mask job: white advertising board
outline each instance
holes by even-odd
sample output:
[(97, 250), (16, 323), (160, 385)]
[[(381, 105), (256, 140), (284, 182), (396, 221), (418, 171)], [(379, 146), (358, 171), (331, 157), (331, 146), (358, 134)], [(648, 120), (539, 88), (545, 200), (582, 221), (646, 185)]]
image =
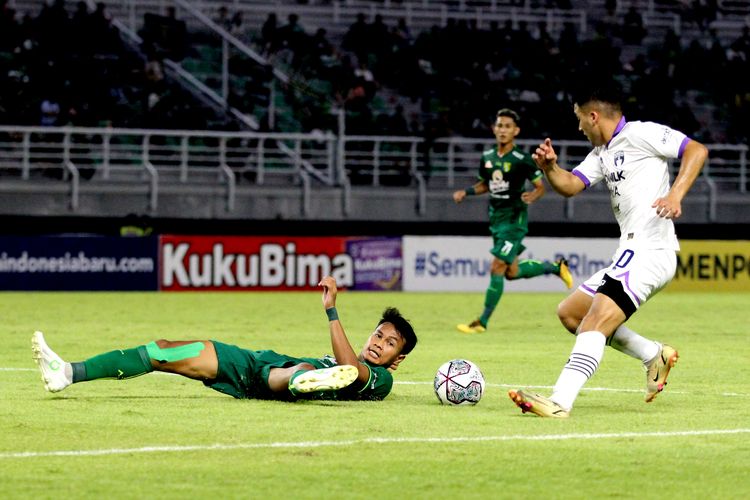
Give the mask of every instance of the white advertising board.
[[(488, 284), (491, 261), (493, 257), (489, 252), (492, 246), (492, 237), (438, 236), (404, 236), (403, 241), (403, 291), (484, 291)], [(596, 271), (609, 264), (618, 244), (617, 238), (563, 238), (529, 237), (524, 239), (525, 251), (520, 255), (520, 259), (553, 260), (562, 257), (567, 259), (577, 286)], [(558, 276), (548, 275), (529, 279), (505, 280), (505, 291), (541, 292), (546, 291), (567, 291)]]

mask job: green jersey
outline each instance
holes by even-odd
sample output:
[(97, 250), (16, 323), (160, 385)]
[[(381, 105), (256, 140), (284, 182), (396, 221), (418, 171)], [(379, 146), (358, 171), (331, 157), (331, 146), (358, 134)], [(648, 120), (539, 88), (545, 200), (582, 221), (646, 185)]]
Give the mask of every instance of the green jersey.
[(217, 354), (218, 363), (217, 378), (203, 382), (208, 387), (239, 399), (269, 399), (284, 400), (307, 399), (348, 400), (382, 400), (390, 393), (393, 383), (392, 375), (386, 368), (363, 361), (370, 371), (369, 380), (365, 383), (357, 381), (345, 388), (335, 391), (324, 391), (300, 395), (296, 397), (287, 392), (272, 392), (268, 386), (268, 375), (272, 368), (283, 368), (307, 362), (316, 368), (327, 368), (337, 365), (336, 359), (329, 355), (320, 358), (298, 358), (266, 350), (254, 351), (212, 340)]
[[(362, 362), (369, 368), (370, 373), (368, 381), (364, 383), (356, 381), (351, 385), (337, 391), (333, 391), (314, 393), (311, 396), (315, 399), (359, 400), (382, 400), (390, 393), (393, 383), (393, 378), (390, 372), (385, 367), (372, 364), (366, 360)], [(322, 358), (302, 358), (303, 361), (308, 362), (317, 368), (325, 368), (337, 365), (336, 359), (332, 355), (327, 355)]]
[(491, 225), (506, 223), (517, 224), (527, 228), (527, 205), (521, 198), (527, 180), (532, 182), (541, 178), (543, 174), (529, 154), (515, 146), (507, 154), (499, 155), (497, 145), (483, 152), (478, 178), (488, 186), (490, 199), (489, 206), (489, 215)]

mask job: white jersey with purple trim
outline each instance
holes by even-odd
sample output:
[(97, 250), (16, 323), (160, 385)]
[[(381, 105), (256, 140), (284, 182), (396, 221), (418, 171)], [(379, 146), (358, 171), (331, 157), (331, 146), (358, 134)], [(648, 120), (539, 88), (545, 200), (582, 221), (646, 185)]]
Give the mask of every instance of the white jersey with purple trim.
[(606, 145), (595, 147), (573, 171), (588, 187), (604, 180), (610, 192), (611, 204), (621, 232), (620, 245), (626, 244), (633, 247), (680, 250), (672, 220), (659, 217), (652, 205), (655, 200), (666, 195), (670, 189), (668, 159), (680, 158), (689, 139), (685, 134), (663, 125), (651, 122), (626, 122), (624, 116), (620, 121), (611, 140)]

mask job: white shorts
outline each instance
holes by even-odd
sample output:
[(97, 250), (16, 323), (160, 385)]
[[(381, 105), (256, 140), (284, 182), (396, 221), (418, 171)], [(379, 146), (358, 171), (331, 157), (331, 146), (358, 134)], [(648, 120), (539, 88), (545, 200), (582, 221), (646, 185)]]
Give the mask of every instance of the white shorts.
[(630, 248), (626, 246), (621, 246), (616, 251), (611, 265), (598, 271), (579, 286), (579, 290), (593, 296), (601, 284), (605, 274), (621, 282), (625, 292), (635, 305), (636, 309), (669, 283), (675, 275), (677, 263), (676, 252), (672, 249), (656, 249)]

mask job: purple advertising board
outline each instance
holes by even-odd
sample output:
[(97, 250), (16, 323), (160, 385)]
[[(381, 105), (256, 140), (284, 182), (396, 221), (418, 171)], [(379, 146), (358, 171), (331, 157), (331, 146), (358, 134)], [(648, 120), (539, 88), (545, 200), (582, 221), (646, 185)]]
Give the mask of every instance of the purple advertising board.
[(352, 257), (354, 268), (354, 285), (351, 289), (360, 290), (402, 290), (402, 237), (393, 238), (379, 238), (349, 239), (346, 243), (346, 253)]

